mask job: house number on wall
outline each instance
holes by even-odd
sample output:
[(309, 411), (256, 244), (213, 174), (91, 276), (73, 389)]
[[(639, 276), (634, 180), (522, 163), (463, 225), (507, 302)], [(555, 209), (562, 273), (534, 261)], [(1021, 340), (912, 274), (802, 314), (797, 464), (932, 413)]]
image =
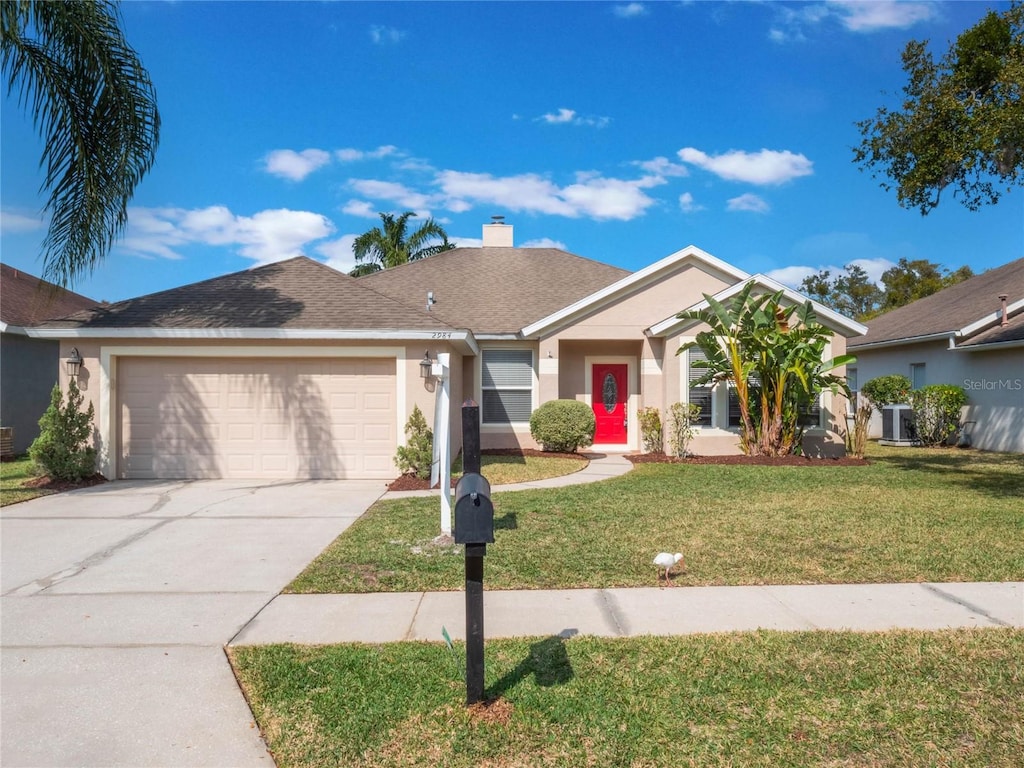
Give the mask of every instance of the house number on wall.
[(617, 404), (617, 387), (615, 379), (611, 373), (607, 373), (604, 380), (602, 390), (602, 400), (606, 412), (610, 414), (614, 412)]

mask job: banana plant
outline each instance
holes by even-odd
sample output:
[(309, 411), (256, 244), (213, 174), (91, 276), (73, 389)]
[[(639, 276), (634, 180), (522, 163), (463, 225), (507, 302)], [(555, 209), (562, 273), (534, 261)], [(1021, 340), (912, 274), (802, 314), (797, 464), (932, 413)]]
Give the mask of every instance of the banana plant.
[(707, 361), (694, 361), (694, 367), (708, 369), (694, 384), (727, 381), (734, 387), (740, 411), (740, 446), (747, 455), (780, 456), (792, 452), (801, 434), (798, 423), (800, 405), (815, 400), (825, 388), (851, 396), (844, 379), (832, 373), (837, 368), (855, 361), (855, 356), (843, 355), (826, 360), (823, 356), (832, 333), (818, 322), (811, 303), (783, 305), (784, 292), (756, 294), (755, 283), (750, 281), (726, 304), (705, 293), (706, 308), (678, 313), (677, 318), (700, 321), (708, 327), (676, 353), (696, 346), (704, 352)]

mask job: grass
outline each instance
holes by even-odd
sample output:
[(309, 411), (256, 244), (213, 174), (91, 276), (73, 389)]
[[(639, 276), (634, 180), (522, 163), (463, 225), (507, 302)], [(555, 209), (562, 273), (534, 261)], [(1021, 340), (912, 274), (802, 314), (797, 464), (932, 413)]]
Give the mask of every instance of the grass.
[(47, 495), (54, 492), (45, 489), (23, 488), (22, 483), (37, 476), (32, 472), (33, 461), (25, 455), (12, 461), (0, 462), (0, 506), (5, 506)]
[(288, 645), (232, 648), (229, 653), (260, 727), (280, 768), (423, 766), (615, 766), (647, 768), (666, 766), (953, 766), (999, 768), (1019, 766), (1024, 744), (1024, 631), (995, 629), (933, 632), (847, 633), (744, 633), (666, 638), (599, 639), (590, 637), (487, 641), (487, 695), (497, 699), (487, 710), (464, 708), (465, 686), (445, 645), (420, 643), (302, 647)]
[[(871, 446), (870, 466), (782, 467), (644, 464), (621, 478), (558, 489), (495, 493), (496, 542), (488, 548), (484, 574), (488, 589), (654, 586), (656, 573), (650, 561), (658, 551), (683, 551), (689, 570), (677, 578), (678, 584), (707, 585), (945, 581), (1003, 581), (1024, 579), (1024, 456), (949, 449), (895, 449)], [(464, 581), (462, 547), (433, 545), (440, 517), (436, 497), (382, 501), (342, 535), (287, 588), (293, 592), (460, 590)]]
[[(571, 474), (585, 468), (589, 462), (582, 456), (578, 459), (554, 457), (511, 455), (490, 455), (486, 454), (481, 457), (481, 473), (492, 486), (529, 482)], [(462, 472), (461, 455), (453, 468), (453, 477), (461, 476)]]

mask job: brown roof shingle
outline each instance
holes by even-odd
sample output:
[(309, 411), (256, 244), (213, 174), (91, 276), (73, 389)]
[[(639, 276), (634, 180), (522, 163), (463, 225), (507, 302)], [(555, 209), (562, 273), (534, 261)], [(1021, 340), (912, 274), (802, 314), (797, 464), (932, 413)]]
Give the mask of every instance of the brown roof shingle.
[(67, 290), (20, 270), (5, 264), (0, 264), (0, 320), (8, 325), (22, 327), (32, 327), (50, 319), (60, 317), (96, 306), (99, 302), (76, 293)]
[(447, 327), (439, 318), (378, 293), (355, 279), (302, 255), (291, 259), (108, 305), (45, 324), (47, 328), (223, 328), (377, 330), (428, 330)]
[(629, 271), (581, 257), (558, 249), (538, 248), (483, 247), (479, 248), (459, 248), (411, 263), (358, 278), (360, 283), (411, 306), (426, 307), (427, 291), (433, 291), (435, 302), (430, 313), (455, 327), (472, 329), (477, 334), (503, 334), (514, 333), (629, 275)]
[(850, 348), (881, 342), (896, 341), (959, 331), (1000, 309), (999, 295), (1008, 294), (1010, 305), (1024, 298), (1024, 257), (976, 276), (884, 314), (868, 322), (868, 334), (848, 342)]

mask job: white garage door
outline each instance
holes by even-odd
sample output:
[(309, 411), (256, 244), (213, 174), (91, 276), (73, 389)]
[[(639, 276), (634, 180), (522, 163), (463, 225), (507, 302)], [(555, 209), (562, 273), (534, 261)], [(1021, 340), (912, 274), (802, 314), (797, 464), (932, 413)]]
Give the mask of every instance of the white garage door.
[(120, 415), (120, 476), (130, 478), (392, 478), (398, 473), (393, 462), (396, 446), (396, 382), (394, 358), (349, 359), (345, 358), (285, 359), (121, 358), (117, 372)]

